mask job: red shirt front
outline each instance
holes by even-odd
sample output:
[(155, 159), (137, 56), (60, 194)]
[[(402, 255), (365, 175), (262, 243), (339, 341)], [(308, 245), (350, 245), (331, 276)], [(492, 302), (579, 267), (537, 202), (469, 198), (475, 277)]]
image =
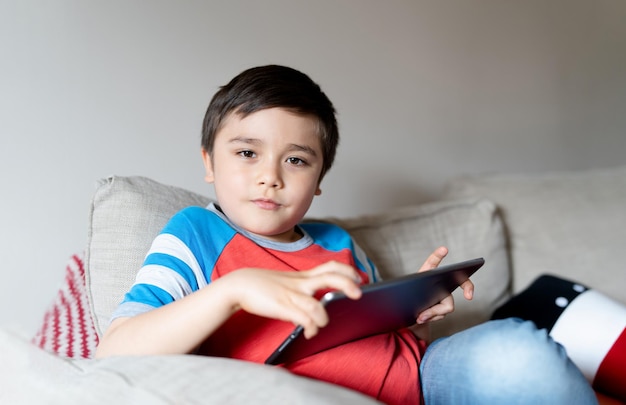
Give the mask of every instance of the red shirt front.
[[(294, 243), (277, 243), (257, 238), (237, 229), (212, 205), (207, 209), (196, 207), (185, 209), (173, 217), (154, 243), (137, 280), (116, 312), (116, 316), (132, 316), (174, 301), (233, 271), (246, 267), (252, 267), (292, 272), (307, 270), (332, 260), (348, 264), (359, 270), (363, 283), (377, 282), (377, 272), (374, 265), (346, 231), (332, 224), (302, 224), (303, 237)], [(295, 374), (336, 384), (356, 390), (390, 404), (408, 404), (419, 403), (421, 399), (418, 366), (427, 345), (405, 329), (396, 332), (377, 335), (342, 345), (283, 366)], [(231, 317), (203, 343), (198, 353), (263, 363), (293, 329), (294, 324), (252, 315), (242, 310)]]
[[(413, 404), (420, 403), (419, 364), (427, 343), (418, 339), (407, 328), (396, 332), (373, 336), (343, 345), (282, 366), (296, 374), (336, 384), (359, 391), (389, 404)], [(262, 363), (295, 327), (290, 323), (256, 316), (240, 311), (233, 316), (203, 344), (202, 354), (240, 359)], [(275, 269), (279, 271), (299, 271), (296, 269), (309, 269), (330, 260), (336, 260), (356, 267), (353, 252), (349, 249), (330, 251), (316, 244), (296, 252), (284, 252), (260, 247), (241, 235), (236, 235), (225, 248), (217, 261), (211, 279), (215, 279), (241, 267), (241, 258), (245, 257), (246, 266)], [(367, 275), (361, 272), (365, 284), (369, 281)]]

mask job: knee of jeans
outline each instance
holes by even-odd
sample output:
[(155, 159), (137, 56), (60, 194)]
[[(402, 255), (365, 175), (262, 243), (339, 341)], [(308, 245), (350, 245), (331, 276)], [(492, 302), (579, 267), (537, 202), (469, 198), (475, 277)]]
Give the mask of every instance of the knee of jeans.
[(495, 321), (482, 332), (481, 338), (475, 339), (472, 347), (468, 348), (470, 367), (476, 383), (482, 383), (487, 379), (497, 376), (500, 384), (509, 385), (512, 389), (531, 388), (538, 393), (544, 389), (553, 393), (555, 388), (559, 386), (567, 386), (566, 381), (571, 379), (571, 365), (563, 347), (551, 339), (546, 330), (538, 330), (532, 322), (524, 321), (517, 319), (509, 319), (500, 321)]
[(534, 365), (552, 351), (547, 348), (551, 346), (546, 332), (534, 329), (534, 325), (514, 319), (509, 319), (500, 321), (496, 321), (481, 331), (479, 336), (472, 341), (472, 345), (468, 349), (468, 359), (474, 370), (484, 370), (491, 374), (500, 371), (507, 371), (507, 373), (524, 372), (535, 369)]
[(485, 323), (454, 335), (434, 342), (425, 354), (421, 368), (422, 386), (424, 394), (429, 400), (445, 398), (442, 403), (503, 403), (549, 403), (554, 404), (595, 403), (593, 391), (580, 372), (568, 358), (563, 347), (552, 340), (546, 330), (538, 330), (533, 323), (516, 319), (506, 319)]

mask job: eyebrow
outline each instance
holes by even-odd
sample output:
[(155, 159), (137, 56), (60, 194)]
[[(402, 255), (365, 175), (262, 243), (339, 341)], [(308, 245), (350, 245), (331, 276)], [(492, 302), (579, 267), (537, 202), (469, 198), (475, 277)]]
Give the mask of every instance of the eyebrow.
[[(316, 151), (308, 145), (290, 144), (288, 150), (293, 151), (298, 151), (303, 152), (312, 156), (316, 158), (317, 154)], [(237, 143), (243, 143), (253, 145), (258, 145), (263, 144), (261, 140), (254, 138), (250, 138), (237, 136), (232, 138), (228, 142), (232, 144)]]
[(310, 155), (314, 157), (318, 156), (317, 155), (316, 151), (312, 148), (306, 145), (291, 144), (289, 150), (298, 151), (300, 151)]
[(227, 142), (230, 143), (237, 143), (256, 144), (261, 144), (261, 141), (257, 139), (253, 138), (249, 138), (237, 136), (232, 138)]

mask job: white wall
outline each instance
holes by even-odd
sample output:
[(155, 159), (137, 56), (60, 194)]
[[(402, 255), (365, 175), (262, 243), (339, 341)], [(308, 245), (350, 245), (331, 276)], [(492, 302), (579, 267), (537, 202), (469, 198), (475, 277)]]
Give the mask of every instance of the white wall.
[(321, 84), (338, 108), (342, 140), (337, 163), (323, 185), (324, 193), (313, 207), (312, 215), (355, 215), (433, 199), (446, 179), (466, 172), (566, 170), (624, 164), (626, 151), (626, 3), (622, 0), (444, 0), (432, 1), (404, 0), (230, 1), (163, 1), (0, 0), (0, 178), (2, 190), (0, 245), (0, 324), (20, 325), (33, 332), (61, 280), (67, 257), (85, 247), (88, 205), (95, 180), (111, 174), (145, 176), (212, 195), (203, 182), (199, 154), (200, 126), (205, 108), (216, 88), (247, 67), (270, 63), (286, 64), (304, 71)]

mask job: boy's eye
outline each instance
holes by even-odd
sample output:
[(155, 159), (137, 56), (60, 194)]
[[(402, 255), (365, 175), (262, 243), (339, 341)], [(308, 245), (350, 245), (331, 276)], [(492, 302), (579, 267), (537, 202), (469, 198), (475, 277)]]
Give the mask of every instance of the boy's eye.
[(287, 160), (287, 162), (293, 165), (305, 165), (306, 163), (305, 161), (299, 158), (295, 157), (289, 157)]
[(244, 158), (251, 158), (255, 157), (255, 153), (253, 151), (249, 150), (244, 150), (237, 153)]

